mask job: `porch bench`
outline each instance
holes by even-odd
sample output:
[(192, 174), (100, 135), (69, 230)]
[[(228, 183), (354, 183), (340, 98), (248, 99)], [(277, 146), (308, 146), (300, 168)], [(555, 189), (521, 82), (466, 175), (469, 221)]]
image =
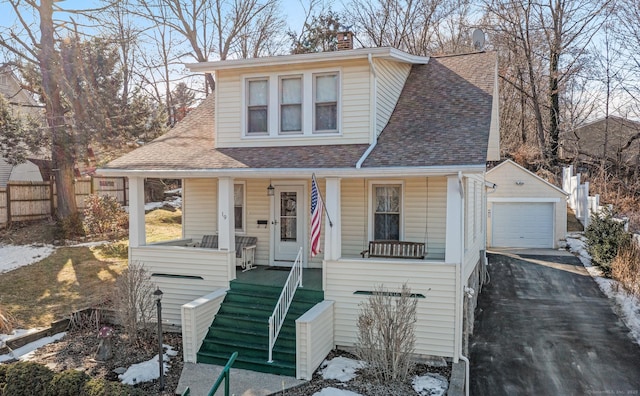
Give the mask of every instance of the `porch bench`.
[[(255, 251), (257, 244), (257, 237), (247, 236), (235, 236), (235, 245), (236, 261), (237, 265), (241, 266), (244, 272), (255, 268)], [(199, 247), (204, 248), (218, 249), (218, 235), (203, 235), (203, 237)]]
[(369, 257), (411, 259), (424, 259), (426, 252), (425, 243), (391, 240), (375, 240), (369, 242), (369, 249), (361, 252), (362, 258)]

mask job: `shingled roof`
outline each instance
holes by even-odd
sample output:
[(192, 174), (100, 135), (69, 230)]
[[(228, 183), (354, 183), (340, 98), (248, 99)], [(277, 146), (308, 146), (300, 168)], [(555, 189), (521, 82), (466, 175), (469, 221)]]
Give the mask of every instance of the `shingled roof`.
[(495, 81), (496, 53), (482, 53), (437, 57), (432, 57), (427, 65), (414, 65), (408, 78), (391, 118), (379, 137), (377, 145), (363, 164), (363, 167), (403, 167), (426, 166), (479, 165), (486, 164), (492, 112), (492, 103)]
[[(377, 145), (364, 162), (362, 168), (485, 165), (492, 112), (492, 96), (494, 92), (496, 55), (492, 53), (475, 53), (465, 55), (434, 57), (425, 65), (414, 65), (389, 122), (379, 137)], [(158, 171), (248, 169), (276, 169), (353, 168), (370, 145), (364, 144), (263, 147), (214, 148), (215, 102), (211, 94), (199, 107), (190, 113), (168, 133), (104, 166), (104, 170), (154, 170)]]

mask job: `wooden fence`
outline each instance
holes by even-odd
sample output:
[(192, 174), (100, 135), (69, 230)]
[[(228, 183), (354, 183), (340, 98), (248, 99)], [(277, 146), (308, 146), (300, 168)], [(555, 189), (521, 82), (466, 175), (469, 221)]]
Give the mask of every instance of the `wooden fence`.
[[(28, 221), (49, 218), (54, 213), (57, 206), (57, 200), (54, 182), (50, 181), (42, 182), (10, 181), (5, 188), (0, 188), (0, 228), (12, 222)], [(114, 197), (124, 206), (128, 205), (128, 180), (123, 177), (93, 177), (75, 180), (75, 197), (77, 206), (81, 211), (85, 206), (85, 199), (91, 194), (109, 195)]]

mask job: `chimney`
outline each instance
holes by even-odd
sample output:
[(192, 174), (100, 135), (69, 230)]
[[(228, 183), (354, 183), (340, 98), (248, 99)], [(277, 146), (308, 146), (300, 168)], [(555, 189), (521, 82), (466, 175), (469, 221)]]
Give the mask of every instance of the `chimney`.
[(345, 50), (349, 50), (353, 49), (353, 34), (350, 30), (345, 32), (338, 32), (337, 35), (337, 50), (340, 51)]

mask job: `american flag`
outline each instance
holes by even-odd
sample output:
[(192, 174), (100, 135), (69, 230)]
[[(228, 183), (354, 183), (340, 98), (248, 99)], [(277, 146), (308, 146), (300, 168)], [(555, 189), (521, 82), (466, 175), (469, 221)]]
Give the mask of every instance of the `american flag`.
[(318, 188), (316, 182), (315, 177), (312, 177), (311, 200), (311, 240), (310, 238), (311, 246), (311, 256), (313, 257), (320, 253), (320, 239), (321, 229), (323, 210), (322, 201), (319, 196)]

